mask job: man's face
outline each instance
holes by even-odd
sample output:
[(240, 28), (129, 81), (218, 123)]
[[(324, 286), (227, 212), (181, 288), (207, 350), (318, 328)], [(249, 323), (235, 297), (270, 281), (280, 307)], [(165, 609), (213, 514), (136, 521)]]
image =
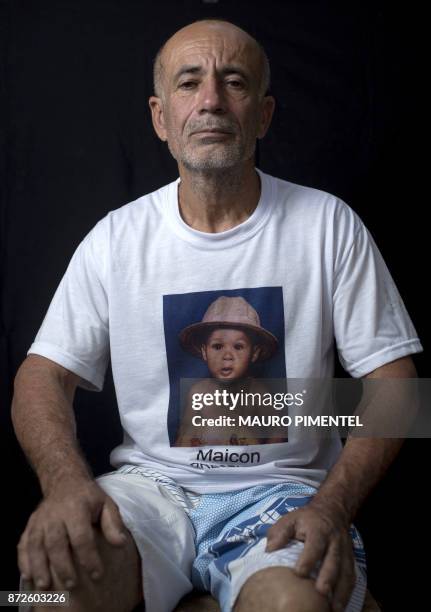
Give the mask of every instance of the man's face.
[(170, 151), (179, 164), (193, 171), (216, 170), (231, 168), (254, 158), (256, 140), (265, 134), (272, 116), (273, 98), (260, 96), (262, 65), (261, 53), (253, 40), (240, 30), (229, 24), (194, 24), (181, 30), (168, 41), (162, 57), (163, 73), (163, 98), (150, 98), (154, 126), (160, 138), (167, 141)]
[(232, 380), (240, 378), (246, 375), (251, 363), (255, 361), (259, 357), (260, 348), (252, 345), (251, 341), (247, 334), (240, 330), (234, 329), (216, 329), (210, 335), (206, 343), (202, 347), (202, 357), (207, 363), (209, 369), (213, 377), (223, 380)]

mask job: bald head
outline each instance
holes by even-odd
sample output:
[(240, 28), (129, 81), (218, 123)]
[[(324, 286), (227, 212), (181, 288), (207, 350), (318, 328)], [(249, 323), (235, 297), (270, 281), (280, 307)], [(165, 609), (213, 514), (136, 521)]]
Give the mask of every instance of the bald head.
[(270, 68), (268, 59), (262, 46), (251, 36), (246, 32), (237, 26), (227, 21), (214, 19), (210, 20), (200, 20), (192, 23), (177, 31), (173, 36), (169, 38), (159, 50), (155, 58), (153, 75), (154, 81), (154, 92), (157, 97), (164, 98), (164, 88), (165, 66), (174, 55), (177, 47), (186, 44), (188, 40), (215, 34), (231, 39), (235, 39), (245, 53), (250, 54), (255, 65), (256, 75), (259, 80), (259, 91), (260, 97), (264, 97), (269, 89), (270, 79)]
[(266, 94), (269, 78), (269, 70), (265, 54), (259, 44), (247, 33), (229, 22), (214, 20), (206, 20), (193, 23), (175, 33), (164, 45), (158, 55), (155, 65), (155, 85), (156, 95), (149, 98), (153, 124), (158, 137), (167, 143), (170, 151), (181, 169), (196, 174), (248, 168), (253, 172), (253, 162), (257, 139), (263, 138), (270, 124), (275, 105), (274, 97)]

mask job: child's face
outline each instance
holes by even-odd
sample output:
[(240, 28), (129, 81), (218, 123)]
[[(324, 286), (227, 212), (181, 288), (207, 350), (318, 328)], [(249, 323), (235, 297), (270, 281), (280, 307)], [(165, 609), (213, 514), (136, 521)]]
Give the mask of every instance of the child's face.
[(245, 375), (249, 368), (250, 364), (258, 358), (260, 351), (260, 347), (253, 345), (250, 338), (245, 332), (235, 329), (225, 329), (221, 328), (213, 331), (210, 335), (206, 343), (202, 347), (202, 357), (207, 363), (209, 369), (213, 377), (220, 379), (230, 380), (239, 378)]

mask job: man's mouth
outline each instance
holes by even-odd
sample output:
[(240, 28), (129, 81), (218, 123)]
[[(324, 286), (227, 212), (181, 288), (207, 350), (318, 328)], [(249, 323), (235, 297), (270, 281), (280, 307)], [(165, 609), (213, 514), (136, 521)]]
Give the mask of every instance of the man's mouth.
[(223, 132), (198, 132), (193, 135), (197, 136), (203, 140), (205, 139), (212, 140), (224, 140), (229, 138), (230, 136), (231, 135)]
[(208, 129), (204, 129), (197, 131), (193, 132), (192, 135), (200, 134), (201, 135), (229, 135), (233, 133), (222, 129), (212, 128), (206, 128)]

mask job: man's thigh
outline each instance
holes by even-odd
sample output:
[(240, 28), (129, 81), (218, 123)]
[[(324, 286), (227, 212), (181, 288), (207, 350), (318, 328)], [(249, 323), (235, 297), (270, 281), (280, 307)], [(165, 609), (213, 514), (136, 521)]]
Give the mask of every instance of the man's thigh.
[[(276, 573), (275, 568), (294, 568), (302, 552), (304, 543), (297, 540), (291, 540), (286, 547), (270, 552), (265, 551), (267, 539), (266, 534), (270, 526), (284, 514), (309, 503), (316, 490), (312, 488), (296, 483), (288, 483), (272, 486), (258, 486), (242, 491), (220, 494), (205, 495), (192, 516), (197, 527), (198, 539), (198, 555), (194, 563), (193, 578), (197, 587), (209, 589), (219, 602), (223, 612), (231, 612), (242, 589), (249, 579), (252, 586), (262, 571), (271, 568), (271, 581), (265, 581), (260, 585), (267, 599), (273, 596), (272, 580)], [(356, 585), (349, 606), (345, 609), (349, 612), (361, 611), (366, 589), (365, 554), (359, 534), (352, 525), (351, 533), (355, 556)], [(293, 572), (286, 572), (291, 579), (292, 588), (306, 590), (312, 596), (316, 574), (315, 570), (308, 583), (298, 583)], [(209, 519), (213, 525), (221, 526), (214, 538), (207, 538), (206, 534), (215, 532), (208, 524)]]
[(191, 570), (195, 555), (194, 531), (188, 516), (175, 497), (166, 487), (138, 473), (128, 473), (114, 472), (98, 478), (97, 482), (114, 501), (118, 506), (123, 522), (132, 535), (141, 560), (141, 573), (146, 612), (170, 612), (184, 595), (192, 589)]
[[(195, 555), (194, 532), (188, 516), (173, 494), (163, 486), (138, 473), (122, 473), (118, 470), (95, 479), (117, 505), (123, 521), (130, 535), (127, 546), (122, 549), (109, 545), (100, 533), (97, 537), (99, 548), (106, 571), (103, 579), (94, 583), (87, 581), (85, 576), (79, 575), (81, 588), (75, 591), (73, 598), (79, 611), (79, 603), (90, 596), (92, 602), (91, 609), (98, 610), (98, 601), (103, 609), (109, 612), (111, 604), (117, 603), (117, 596), (124, 599), (124, 593), (128, 591), (131, 597), (126, 598), (128, 607), (131, 599), (131, 609), (141, 600), (143, 591), (146, 612), (170, 612), (184, 595), (192, 589), (191, 577), (191, 569)], [(112, 611), (119, 612), (124, 608), (113, 606)], [(19, 612), (28, 612), (29, 608), (22, 607)], [(89, 610), (88, 604), (83, 610)]]

